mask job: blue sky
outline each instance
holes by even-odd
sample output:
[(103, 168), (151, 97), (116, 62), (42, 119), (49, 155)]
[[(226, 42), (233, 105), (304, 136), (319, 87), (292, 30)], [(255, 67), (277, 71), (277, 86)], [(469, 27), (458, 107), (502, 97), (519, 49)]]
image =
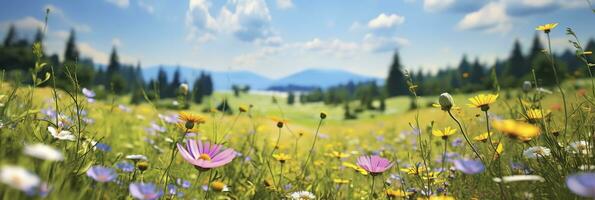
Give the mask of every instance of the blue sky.
[(450, 65), (456, 65), (464, 53), (473, 58), (477, 57), (484, 63), (493, 63), (495, 59), (507, 57), (515, 39), (520, 39), (526, 49), (535, 33), (534, 28), (538, 25), (551, 22), (559, 22), (561, 27), (552, 33), (554, 48), (560, 51), (569, 46), (564, 31), (564, 27), (572, 27), (584, 40), (595, 36), (594, 15), (585, 0), (323, 0), (319, 1), (301, 0), (183, 0), (170, 1), (162, 0), (98, 0), (88, 1), (38, 0), (34, 1), (4, 0), (0, 9), (0, 33), (3, 38), (10, 23), (16, 24), (21, 37), (32, 37), (35, 29), (43, 24), (44, 8), (52, 9), (45, 47), (48, 52), (62, 54), (65, 41), (71, 28), (77, 31), (78, 48), (83, 56), (93, 58), (96, 63), (106, 63), (112, 46), (116, 46), (123, 61), (129, 63), (141, 62), (144, 67), (162, 64), (169, 65), (181, 65), (220, 71), (233, 70), (249, 70), (268, 77), (277, 78), (308, 68), (337, 68), (371, 76), (384, 77), (388, 69), (394, 51), (398, 49), (406, 69), (432, 71)]

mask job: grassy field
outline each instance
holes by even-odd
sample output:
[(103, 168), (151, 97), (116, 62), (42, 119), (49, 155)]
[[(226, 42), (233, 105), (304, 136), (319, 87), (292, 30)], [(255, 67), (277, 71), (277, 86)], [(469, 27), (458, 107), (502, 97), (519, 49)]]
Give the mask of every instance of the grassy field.
[[(491, 92), (453, 95), (455, 107), (449, 110), (461, 124), (461, 128), (445, 110), (424, 106), (440, 100), (438, 96), (418, 97), (420, 109), (410, 110), (411, 97), (389, 98), (385, 113), (368, 111), (360, 114), (358, 120), (343, 120), (343, 106), (329, 106), (321, 104), (287, 105), (281, 96), (275, 104), (271, 95), (246, 94), (236, 98), (231, 93), (217, 93), (202, 105), (193, 105), (186, 111), (194, 115), (181, 118), (176, 110), (159, 109), (148, 103), (135, 106), (127, 105), (128, 97), (111, 97), (90, 103), (79, 89), (68, 93), (47, 88), (16, 87), (5, 82), (0, 89), (1, 95), (0, 163), (2, 167), (0, 193), (1, 199), (157, 199), (309, 199), (384, 199), (389, 198), (420, 199), (577, 199), (593, 191), (592, 179), (573, 186), (574, 174), (592, 171), (595, 163), (592, 152), (594, 140), (593, 97), (589, 80), (571, 80), (563, 85), (568, 109), (566, 115), (560, 93), (533, 89), (524, 93), (519, 90), (502, 91), (485, 113), (479, 108), (468, 106), (470, 97)], [(201, 163), (193, 165), (179, 153), (191, 141), (216, 143), (233, 150), (232, 161), (213, 168), (204, 166), (221, 161), (216, 157), (196, 157)], [(387, 159), (392, 165), (386, 169), (376, 171), (357, 161), (359, 156), (376, 155)], [(227, 98), (235, 113), (227, 116), (219, 112), (201, 113), (204, 108)], [(447, 127), (456, 129), (455, 133), (442, 138), (432, 133)], [(488, 123), (492, 136), (482, 141), (473, 139), (486, 131)], [(531, 127), (539, 131), (528, 141), (524, 138)], [(509, 119), (514, 125), (492, 125)], [(467, 135), (473, 148), (463, 138)], [(53, 136), (50, 129), (58, 129)]]

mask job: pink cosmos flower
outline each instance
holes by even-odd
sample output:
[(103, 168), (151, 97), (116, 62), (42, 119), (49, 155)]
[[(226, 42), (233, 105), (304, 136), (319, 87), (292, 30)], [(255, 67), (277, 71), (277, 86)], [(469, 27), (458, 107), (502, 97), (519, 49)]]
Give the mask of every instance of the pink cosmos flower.
[(204, 142), (200, 140), (194, 140), (188, 139), (186, 145), (185, 149), (181, 144), (177, 144), (178, 149), (183, 158), (188, 162), (193, 165), (200, 170), (208, 170), (212, 168), (220, 167), (227, 164), (232, 161), (236, 157), (236, 153), (233, 149), (229, 148), (224, 150), (222, 145), (212, 144), (208, 142)]
[(377, 175), (382, 173), (392, 167), (393, 163), (386, 159), (376, 155), (371, 155), (373, 156), (363, 156), (359, 157), (357, 161), (357, 165), (369, 172), (372, 175)]

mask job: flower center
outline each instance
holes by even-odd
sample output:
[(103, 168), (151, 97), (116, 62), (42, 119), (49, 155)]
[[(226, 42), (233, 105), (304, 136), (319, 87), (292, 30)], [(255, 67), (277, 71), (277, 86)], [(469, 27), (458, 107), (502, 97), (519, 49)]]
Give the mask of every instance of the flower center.
[(207, 154), (204, 154), (204, 153), (200, 155), (199, 158), (200, 159), (207, 161), (211, 161), (211, 157)]

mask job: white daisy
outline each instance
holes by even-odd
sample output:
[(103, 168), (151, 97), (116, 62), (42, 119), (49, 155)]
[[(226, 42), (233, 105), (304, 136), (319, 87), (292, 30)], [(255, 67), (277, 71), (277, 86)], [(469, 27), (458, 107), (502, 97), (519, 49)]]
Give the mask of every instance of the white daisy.
[(142, 160), (146, 160), (145, 161), (149, 159), (146, 156), (138, 154), (134, 154), (136, 155), (128, 155), (124, 158), (131, 160), (136, 161)]
[(5, 184), (9, 185), (11, 187), (18, 189), (22, 191), (30, 191), (36, 187), (40, 184), (40, 180), (38, 176), (32, 173), (21, 167), (7, 165), (0, 168), (0, 181)]
[(293, 200), (311, 200), (316, 199), (315, 195), (308, 191), (298, 191), (290, 194), (290, 198)]
[(69, 131), (63, 130), (59, 130), (51, 126), (48, 126), (48, 130), (52, 136), (56, 139), (61, 140), (75, 141), (76, 139), (74, 135)]
[(523, 151), (523, 155), (527, 158), (533, 159), (539, 157), (547, 157), (551, 155), (551, 150), (545, 147), (537, 146), (533, 147), (531, 147)]
[(568, 151), (574, 154), (581, 154), (585, 155), (589, 154), (590, 148), (589, 150), (589, 146), (590, 144), (586, 141), (577, 141), (569, 144), (569, 145), (567, 148)]
[(512, 176), (505, 176), (501, 178), (495, 177), (497, 178), (493, 178), (493, 181), (496, 182), (501, 182), (506, 183), (510, 182), (527, 181), (535, 181), (544, 182), (545, 180), (543, 177), (535, 175), (514, 175)]
[(24, 154), (40, 159), (44, 160), (53, 161), (62, 161), (64, 158), (61, 152), (54, 148), (50, 146), (43, 144), (39, 143), (37, 144), (29, 145), (25, 146), (24, 150)]

